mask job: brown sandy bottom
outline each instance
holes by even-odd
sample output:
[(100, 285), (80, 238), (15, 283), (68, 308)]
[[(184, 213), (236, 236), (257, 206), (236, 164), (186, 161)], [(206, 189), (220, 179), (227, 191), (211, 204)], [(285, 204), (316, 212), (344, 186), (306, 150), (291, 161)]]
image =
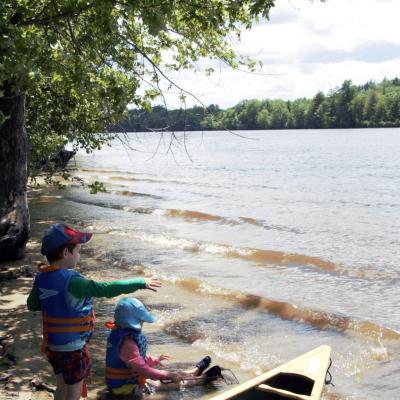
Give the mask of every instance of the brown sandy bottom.
[[(37, 232), (42, 231), (43, 226), (32, 226), (33, 237), (28, 244), (25, 259), (0, 264), (0, 292), (1, 296), (0, 311), (0, 400), (21, 399), (44, 400), (54, 398), (50, 390), (55, 388), (55, 379), (50, 366), (40, 351), (42, 337), (40, 312), (29, 312), (26, 306), (26, 299), (31, 289), (38, 262), (43, 260), (40, 254), (40, 236)], [(173, 357), (165, 368), (190, 368), (205, 355), (204, 350), (192, 345), (198, 338), (196, 334), (189, 336), (180, 334), (180, 328), (166, 329), (165, 323), (144, 325), (149, 343), (149, 354), (156, 355), (167, 354)], [(88, 383), (89, 399), (113, 399), (108, 393), (104, 384), (104, 366), (107, 331), (103, 323), (112, 319), (113, 309), (118, 298), (113, 299), (95, 299), (96, 323), (95, 333), (89, 344), (92, 362), (92, 383)], [(176, 316), (185, 307), (185, 303), (212, 301), (196, 294), (179, 289), (173, 283), (163, 282), (163, 286), (157, 293), (141, 290), (133, 295), (139, 298), (157, 315), (161, 315), (161, 321), (170, 313)], [(136, 277), (150, 274), (140, 267), (126, 266), (124, 271), (114, 269), (107, 265), (103, 265), (92, 255), (96, 253), (95, 241), (82, 252), (82, 267), (79, 271), (89, 278), (104, 281), (126, 277)], [(186, 399), (199, 398), (206, 399), (232, 387), (221, 382), (216, 384), (154, 394), (150, 398), (157, 399)], [(241, 382), (253, 376), (249, 373), (237, 370), (237, 366), (213, 357), (213, 364), (220, 364), (235, 371)], [(192, 322), (186, 318), (182, 326), (183, 331)], [(175, 298), (179, 298), (180, 304), (176, 303)]]

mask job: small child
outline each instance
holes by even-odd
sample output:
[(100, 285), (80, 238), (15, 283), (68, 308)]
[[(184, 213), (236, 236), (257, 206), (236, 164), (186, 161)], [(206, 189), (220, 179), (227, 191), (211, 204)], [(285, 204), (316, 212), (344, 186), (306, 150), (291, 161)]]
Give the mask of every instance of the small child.
[(142, 332), (142, 327), (144, 322), (152, 323), (156, 321), (155, 316), (151, 314), (139, 300), (134, 298), (123, 298), (116, 305), (114, 317), (114, 322), (107, 322), (105, 326), (111, 329), (107, 342), (106, 365), (106, 382), (109, 389), (114, 395), (129, 395), (134, 394), (139, 395), (143, 389), (149, 386), (151, 390), (159, 390), (176, 389), (182, 386), (189, 386), (211, 382), (219, 377), (222, 370), (217, 366), (210, 369), (211, 374), (200, 375), (210, 365), (211, 359), (208, 355), (198, 363), (194, 369), (185, 371), (180, 370), (173, 372), (159, 369), (153, 367), (162, 366), (162, 361), (169, 360), (171, 356), (163, 355), (156, 357), (147, 355), (147, 338)]
[(43, 321), (43, 339), (42, 350), (46, 355), (55, 373), (57, 382), (57, 388), (54, 396), (55, 400), (78, 400), (81, 396), (86, 397), (86, 383), (85, 379), (90, 370), (90, 357), (85, 345), (92, 335), (94, 328), (94, 315), (92, 301), (92, 297), (112, 297), (133, 292), (139, 289), (149, 289), (154, 291), (161, 286), (161, 281), (141, 278), (109, 282), (98, 282), (87, 279), (80, 274), (73, 270), (79, 262), (81, 244), (88, 242), (92, 238), (92, 233), (81, 232), (62, 224), (55, 224), (47, 230), (42, 240), (41, 253), (47, 257), (49, 265), (43, 264), (39, 267), (39, 271), (35, 278), (32, 290), (27, 300), (27, 306), (30, 311), (42, 311)]

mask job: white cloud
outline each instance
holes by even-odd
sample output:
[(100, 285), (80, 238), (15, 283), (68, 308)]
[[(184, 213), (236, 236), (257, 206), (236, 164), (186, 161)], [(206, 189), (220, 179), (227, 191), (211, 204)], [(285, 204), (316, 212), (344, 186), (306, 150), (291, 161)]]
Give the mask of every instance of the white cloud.
[[(181, 86), (198, 96), (204, 104), (214, 103), (224, 108), (234, 105), (243, 99), (258, 98), (272, 98), (293, 99), (301, 97), (311, 97), (319, 90), (326, 92), (340, 85), (346, 79), (350, 79), (357, 84), (362, 84), (370, 80), (379, 81), (385, 77), (392, 78), (400, 75), (400, 25), (397, 20), (400, 13), (400, 0), (328, 0), (322, 3), (316, 0), (276, 0), (276, 6), (271, 11), (269, 21), (262, 21), (251, 30), (243, 32), (241, 43), (234, 43), (240, 52), (264, 63), (261, 74), (250, 74), (229, 69), (222, 64), (211, 77), (184, 71), (173, 75), (173, 79)], [(172, 107), (180, 106), (176, 96), (167, 95), (168, 105)], [(195, 100), (188, 98), (188, 105), (198, 104)], [(205, 67), (212, 63), (203, 62)]]

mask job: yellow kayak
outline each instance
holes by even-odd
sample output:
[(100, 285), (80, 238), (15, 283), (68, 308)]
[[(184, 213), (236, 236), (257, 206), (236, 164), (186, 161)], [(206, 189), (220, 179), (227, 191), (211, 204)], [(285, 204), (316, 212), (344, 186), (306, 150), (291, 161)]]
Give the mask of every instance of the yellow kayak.
[(331, 350), (330, 346), (323, 345), (292, 360), (238, 386), (230, 390), (212, 398), (211, 400), (228, 400), (232, 399), (239, 400), (282, 400), (286, 399), (309, 400), (319, 400), (325, 383), (326, 373), (329, 367)]

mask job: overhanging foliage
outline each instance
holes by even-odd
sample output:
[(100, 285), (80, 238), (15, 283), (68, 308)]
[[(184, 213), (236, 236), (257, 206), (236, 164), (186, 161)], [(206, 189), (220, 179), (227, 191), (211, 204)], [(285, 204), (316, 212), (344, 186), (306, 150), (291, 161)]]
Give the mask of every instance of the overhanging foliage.
[[(44, 161), (68, 142), (72, 142), (76, 148), (82, 148), (90, 152), (109, 142), (112, 137), (107, 128), (124, 117), (128, 104), (149, 109), (151, 100), (161, 95), (160, 80), (168, 78), (168, 71), (186, 68), (196, 69), (196, 62), (204, 57), (216, 58), (233, 67), (244, 65), (253, 68), (253, 62), (234, 53), (229, 40), (229, 34), (240, 35), (241, 29), (250, 27), (258, 16), (268, 17), (268, 13), (273, 4), (273, 0), (250, 0), (236, 1), (210, 0), (206, 2), (199, 0), (174, 1), (170, 0), (3, 0), (0, 5), (0, 82), (10, 84), (15, 94), (23, 91), (26, 96), (26, 126), (30, 143), (29, 162), (30, 175), (35, 177)], [(179, 88), (183, 100), (187, 92)]]

